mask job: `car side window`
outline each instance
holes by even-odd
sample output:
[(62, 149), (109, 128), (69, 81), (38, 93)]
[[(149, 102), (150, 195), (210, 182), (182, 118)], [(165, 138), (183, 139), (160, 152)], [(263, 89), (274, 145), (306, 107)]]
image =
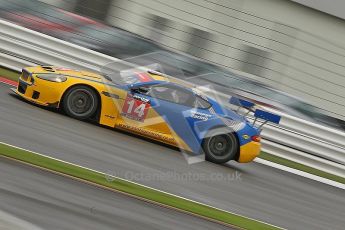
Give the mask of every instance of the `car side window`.
[(194, 107), (197, 108), (203, 109), (207, 109), (211, 107), (211, 104), (207, 101), (199, 96), (196, 96), (195, 105)]
[(152, 97), (163, 100), (175, 103), (177, 103), (179, 102), (179, 98), (178, 93), (176, 87), (172, 88), (168, 86), (159, 85), (157, 86), (152, 86), (149, 92), (149, 95)]
[(158, 85), (156, 86), (152, 86), (149, 92), (149, 95), (156, 98), (163, 100), (190, 107), (195, 108), (208, 108), (211, 106), (210, 103), (200, 97), (189, 91), (181, 88), (165, 85)]

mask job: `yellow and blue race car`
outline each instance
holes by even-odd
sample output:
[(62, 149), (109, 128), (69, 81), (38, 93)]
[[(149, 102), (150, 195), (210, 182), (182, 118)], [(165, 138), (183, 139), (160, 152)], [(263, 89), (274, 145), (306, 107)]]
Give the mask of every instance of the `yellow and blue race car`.
[[(206, 96), (195, 88), (188, 87), (161, 73), (149, 70), (137, 70), (125, 71), (118, 77), (110, 77), (106, 75), (51, 66), (24, 67), (20, 77), (18, 86), (14, 91), (24, 99), (43, 106), (61, 109), (69, 116), (80, 120), (93, 119), (102, 125), (123, 130), (155, 140), (181, 149), (193, 154), (205, 154), (205, 159), (215, 163), (224, 163), (231, 160), (242, 162), (251, 162), (260, 152), (260, 129), (247, 121), (245, 117), (226, 107), (221, 105), (215, 100)], [(255, 110), (255, 117), (274, 122), (279, 123), (280, 117), (261, 110)], [(232, 99), (231, 103), (246, 107), (253, 107), (250, 102)]]

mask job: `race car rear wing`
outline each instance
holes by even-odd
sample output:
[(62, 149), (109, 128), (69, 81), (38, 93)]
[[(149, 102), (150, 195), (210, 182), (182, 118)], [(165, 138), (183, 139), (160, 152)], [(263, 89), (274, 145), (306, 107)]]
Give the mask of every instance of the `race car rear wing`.
[(238, 106), (238, 108), (236, 112), (238, 112), (240, 108), (244, 108), (248, 110), (248, 114), (250, 112), (254, 112), (253, 108), (255, 104), (249, 101), (244, 100), (236, 97), (232, 96), (229, 101), (229, 103), (234, 105), (237, 106)]
[(260, 131), (264, 125), (268, 122), (273, 122), (271, 123), (279, 124), (281, 119), (281, 116), (275, 114), (259, 109), (254, 110), (255, 103), (248, 101), (235, 97), (231, 97), (228, 103), (238, 106), (237, 113), (240, 108), (244, 108), (248, 110), (248, 112), (244, 115), (246, 116), (251, 112), (255, 113), (254, 114), (254, 118), (253, 125), (254, 127), (258, 119), (264, 120), (264, 122), (257, 127)]
[(254, 113), (254, 117), (255, 117), (253, 124), (254, 126), (258, 118), (264, 120), (264, 122), (258, 127), (261, 131), (261, 129), (267, 122), (271, 122), (277, 124), (279, 124), (281, 117), (281, 116), (265, 111), (258, 109), (256, 109)]

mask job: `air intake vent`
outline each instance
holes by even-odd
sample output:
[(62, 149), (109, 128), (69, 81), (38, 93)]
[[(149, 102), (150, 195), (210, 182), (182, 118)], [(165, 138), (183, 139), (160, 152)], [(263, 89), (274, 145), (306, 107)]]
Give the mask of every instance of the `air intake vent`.
[(32, 98), (33, 99), (38, 99), (40, 94), (39, 92), (35, 91), (33, 91)]
[(51, 66), (42, 66), (43, 69), (50, 72), (55, 72), (54, 68)]
[(19, 82), (18, 88), (18, 92), (19, 92), (23, 94), (25, 94), (27, 86), (27, 85), (21, 82)]

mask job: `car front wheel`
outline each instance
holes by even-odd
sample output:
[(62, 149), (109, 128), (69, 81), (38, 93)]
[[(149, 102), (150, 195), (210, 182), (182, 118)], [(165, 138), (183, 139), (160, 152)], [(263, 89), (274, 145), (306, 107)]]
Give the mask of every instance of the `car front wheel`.
[(71, 88), (66, 92), (66, 93), (63, 99), (62, 104), (63, 109), (68, 116), (81, 120), (89, 119), (90, 118), (96, 113), (99, 101), (96, 92), (92, 89), (86, 86), (76, 86)]

